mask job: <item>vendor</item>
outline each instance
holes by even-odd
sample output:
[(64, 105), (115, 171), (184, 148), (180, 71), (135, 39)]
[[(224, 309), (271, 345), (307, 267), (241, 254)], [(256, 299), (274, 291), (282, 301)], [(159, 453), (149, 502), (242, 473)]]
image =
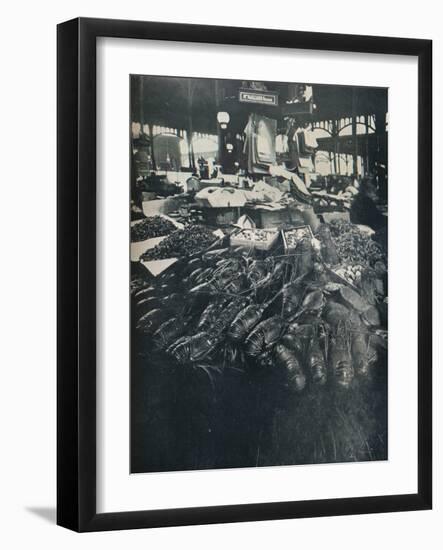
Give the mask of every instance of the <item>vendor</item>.
[(135, 180), (131, 188), (131, 199), (138, 208), (142, 209), (143, 197), (143, 192), (145, 188), (145, 178), (139, 175)]
[(387, 225), (387, 219), (379, 210), (376, 205), (377, 196), (377, 192), (375, 184), (372, 179), (367, 178), (361, 183), (358, 194), (355, 197), (352, 203), (350, 211), (350, 218), (352, 223), (356, 224), (367, 225), (376, 231), (383, 228)]

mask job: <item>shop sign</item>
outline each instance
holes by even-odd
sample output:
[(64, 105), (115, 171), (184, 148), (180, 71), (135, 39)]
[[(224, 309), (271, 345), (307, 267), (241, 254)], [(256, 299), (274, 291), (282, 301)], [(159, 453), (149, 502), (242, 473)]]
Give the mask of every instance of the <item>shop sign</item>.
[(276, 92), (240, 89), (239, 92), (239, 100), (240, 102), (261, 104), (274, 106), (278, 106), (278, 93)]

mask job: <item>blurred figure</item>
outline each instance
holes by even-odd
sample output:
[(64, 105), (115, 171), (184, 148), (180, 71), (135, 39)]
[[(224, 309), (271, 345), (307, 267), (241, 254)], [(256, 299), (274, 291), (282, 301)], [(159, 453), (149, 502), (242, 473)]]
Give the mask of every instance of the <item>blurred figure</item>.
[(355, 224), (367, 225), (376, 231), (383, 228), (387, 225), (387, 218), (379, 210), (376, 205), (378, 197), (377, 196), (377, 189), (375, 184), (371, 178), (367, 178), (361, 182), (358, 194), (355, 197), (351, 205), (350, 216), (351, 222)]

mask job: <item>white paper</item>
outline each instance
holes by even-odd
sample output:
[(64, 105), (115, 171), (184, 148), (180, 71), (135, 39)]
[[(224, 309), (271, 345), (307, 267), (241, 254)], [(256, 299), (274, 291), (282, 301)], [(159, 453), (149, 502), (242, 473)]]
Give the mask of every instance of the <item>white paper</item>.
[[(98, 223), (98, 314), (97, 473), (97, 511), (102, 512), (278, 501), (413, 493), (417, 491), (417, 118), (417, 59), (411, 56), (365, 55), (269, 48), (183, 44), (150, 41), (109, 39), (98, 39), (97, 73), (98, 77), (97, 129)], [(389, 461), (357, 463), (129, 475), (129, 279), (128, 256), (129, 226), (127, 218), (129, 149), (128, 136), (129, 74), (147, 74), (380, 86), (389, 86), (389, 308)]]

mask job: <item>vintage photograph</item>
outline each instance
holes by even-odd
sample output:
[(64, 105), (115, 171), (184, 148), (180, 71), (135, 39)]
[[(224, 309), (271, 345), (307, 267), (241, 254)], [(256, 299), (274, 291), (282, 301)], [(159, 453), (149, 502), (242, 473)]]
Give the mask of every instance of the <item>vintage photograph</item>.
[(140, 75), (130, 75), (130, 240), (131, 368), (130, 463), (132, 473), (378, 461), (388, 459), (388, 240), (388, 89), (312, 83), (228, 80)]

